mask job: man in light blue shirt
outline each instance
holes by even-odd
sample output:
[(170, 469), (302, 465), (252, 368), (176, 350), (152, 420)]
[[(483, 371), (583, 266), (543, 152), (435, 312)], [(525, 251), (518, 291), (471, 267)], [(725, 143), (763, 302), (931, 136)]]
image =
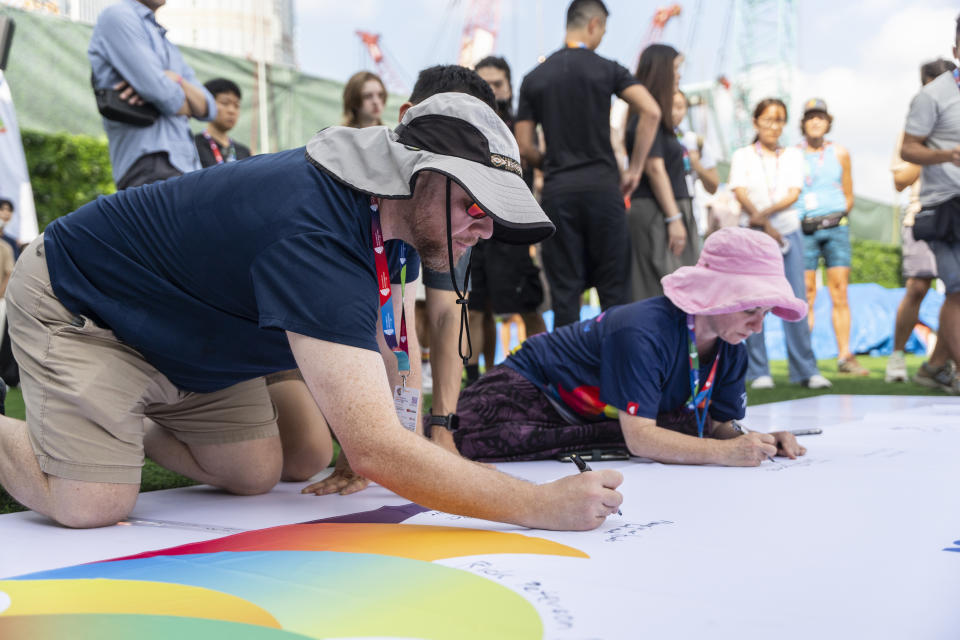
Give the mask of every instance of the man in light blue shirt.
[(135, 103), (142, 101), (152, 104), (161, 114), (151, 126), (139, 127), (103, 118), (103, 122), (108, 138), (114, 179), (118, 189), (145, 184), (201, 169), (188, 121), (189, 116), (208, 122), (216, 116), (216, 105), (213, 97), (196, 79), (194, 72), (184, 61), (177, 47), (165, 38), (166, 30), (156, 22), (155, 12), (166, 0), (122, 0), (100, 12), (88, 50), (95, 88), (111, 87), (124, 89), (123, 96)]

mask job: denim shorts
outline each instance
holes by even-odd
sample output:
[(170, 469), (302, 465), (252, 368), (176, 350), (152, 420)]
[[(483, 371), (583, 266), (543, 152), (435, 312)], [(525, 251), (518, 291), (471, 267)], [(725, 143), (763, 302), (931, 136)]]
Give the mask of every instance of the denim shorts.
[(849, 236), (849, 225), (843, 224), (832, 228), (820, 229), (809, 235), (803, 235), (804, 245), (804, 268), (808, 271), (813, 271), (817, 269), (820, 257), (822, 254), (827, 268), (836, 267), (851, 267), (851, 248)]

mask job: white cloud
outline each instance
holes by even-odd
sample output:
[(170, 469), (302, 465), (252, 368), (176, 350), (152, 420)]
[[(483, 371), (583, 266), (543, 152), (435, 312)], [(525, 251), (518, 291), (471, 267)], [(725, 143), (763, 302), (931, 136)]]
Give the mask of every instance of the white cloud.
[[(855, 189), (858, 194), (888, 202), (895, 200), (889, 168), (893, 147), (904, 122), (910, 100), (920, 88), (919, 68), (922, 63), (937, 57), (950, 57), (950, 46), (954, 38), (955, 8), (934, 9), (908, 8), (890, 14), (877, 31), (858, 45), (849, 49), (857, 59), (839, 60), (837, 64), (816, 73), (798, 73), (794, 93), (794, 114), (799, 115), (798, 108), (804, 99), (815, 96), (824, 97), (836, 121), (830, 137), (851, 150)], [(806, 46), (813, 46), (810, 38), (806, 38)], [(881, 5), (888, 0), (875, 0)]]

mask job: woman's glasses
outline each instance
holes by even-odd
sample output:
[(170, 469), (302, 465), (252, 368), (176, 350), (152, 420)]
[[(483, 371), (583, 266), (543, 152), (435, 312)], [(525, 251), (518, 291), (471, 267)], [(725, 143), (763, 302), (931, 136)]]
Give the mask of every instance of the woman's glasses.
[(761, 127), (766, 128), (782, 128), (786, 125), (786, 120), (782, 119), (761, 118), (756, 121)]

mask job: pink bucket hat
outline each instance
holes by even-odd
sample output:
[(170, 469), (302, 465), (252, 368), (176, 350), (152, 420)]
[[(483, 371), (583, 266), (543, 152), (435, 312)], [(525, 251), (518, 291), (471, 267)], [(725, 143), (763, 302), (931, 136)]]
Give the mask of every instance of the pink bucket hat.
[(737, 227), (726, 227), (708, 236), (696, 266), (683, 267), (661, 279), (665, 295), (680, 309), (694, 315), (716, 315), (741, 311), (758, 307), (771, 307), (774, 314), (790, 322), (800, 321), (807, 313), (807, 303), (796, 297), (785, 276), (782, 253), (776, 241), (763, 232)]

